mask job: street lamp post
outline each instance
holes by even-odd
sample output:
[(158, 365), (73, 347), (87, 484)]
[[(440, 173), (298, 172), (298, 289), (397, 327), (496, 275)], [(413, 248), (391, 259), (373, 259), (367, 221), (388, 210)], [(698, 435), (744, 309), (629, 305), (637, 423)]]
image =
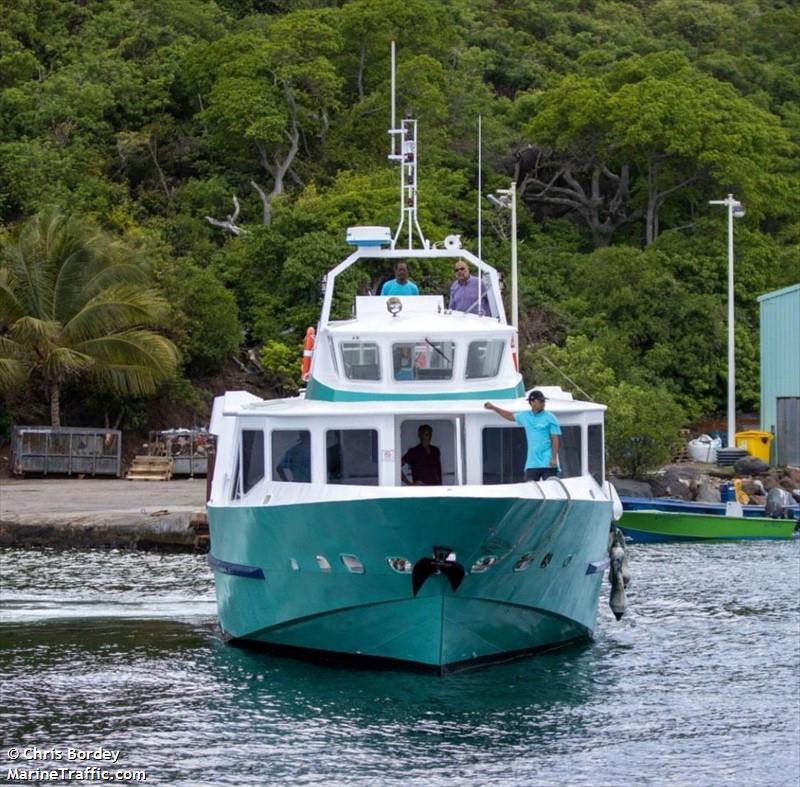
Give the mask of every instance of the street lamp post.
[(728, 213), (728, 383), (727, 406), (727, 448), (735, 448), (735, 433), (736, 429), (735, 416), (735, 353), (734, 330), (734, 251), (733, 218), (742, 218), (745, 214), (744, 206), (729, 193), (726, 199), (709, 201), (711, 205), (726, 205)]
[(497, 189), (498, 198), (494, 195), (487, 195), (488, 199), (497, 207), (510, 209), (511, 213), (511, 299), (511, 308), (512, 324), (514, 328), (518, 330), (518, 286), (517, 263), (517, 229), (516, 206), (516, 182), (512, 181), (509, 189)]

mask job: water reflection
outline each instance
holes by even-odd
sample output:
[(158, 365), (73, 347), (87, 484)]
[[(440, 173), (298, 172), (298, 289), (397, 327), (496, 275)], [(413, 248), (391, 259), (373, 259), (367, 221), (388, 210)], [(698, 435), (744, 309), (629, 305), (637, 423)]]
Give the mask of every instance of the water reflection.
[(595, 643), (444, 678), (396, 672), (354, 671), (314, 665), (225, 645), (215, 625), (211, 578), (202, 558), (124, 553), (0, 553), (0, 562), (15, 558), (16, 572), (2, 571), (3, 624), (0, 628), (0, 726), (5, 744), (118, 748), (123, 766), (147, 768), (149, 783), (159, 784), (492, 785), (601, 784), (623, 782), (661, 784), (796, 783), (800, 775), (800, 692), (795, 681), (800, 659), (796, 598), (800, 585), (800, 548), (788, 543), (635, 548), (629, 616), (616, 625), (603, 600)]
[[(583, 715), (573, 710), (592, 698), (593, 645), (440, 679), (432, 676), (386, 672), (358, 672), (311, 665), (224, 645), (213, 624), (176, 625), (163, 621), (87, 621), (78, 626), (66, 623), (3, 627), (3, 664), (3, 672), (19, 696), (14, 716), (2, 720), (9, 740), (108, 746), (125, 750), (138, 762), (125, 761), (126, 767), (148, 767), (171, 782), (198, 783), (206, 772), (235, 769), (231, 784), (246, 777), (278, 784), (297, 778), (300, 762), (312, 782), (315, 773), (345, 776), (343, 757), (359, 772), (348, 776), (347, 782), (445, 779), (451, 761), (464, 765), (515, 759), (534, 748), (580, 733)], [(403, 764), (395, 775), (385, 771), (393, 759)], [(172, 752), (191, 754), (177, 767)]]

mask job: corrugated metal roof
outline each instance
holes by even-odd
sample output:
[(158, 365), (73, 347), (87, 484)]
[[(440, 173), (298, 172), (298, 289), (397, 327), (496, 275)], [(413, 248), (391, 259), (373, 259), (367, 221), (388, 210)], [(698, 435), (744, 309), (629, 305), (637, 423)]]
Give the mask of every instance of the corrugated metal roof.
[(770, 299), (783, 297), (790, 293), (800, 291), (800, 283), (788, 286), (784, 288), (767, 293), (757, 297), (757, 301), (760, 303)]

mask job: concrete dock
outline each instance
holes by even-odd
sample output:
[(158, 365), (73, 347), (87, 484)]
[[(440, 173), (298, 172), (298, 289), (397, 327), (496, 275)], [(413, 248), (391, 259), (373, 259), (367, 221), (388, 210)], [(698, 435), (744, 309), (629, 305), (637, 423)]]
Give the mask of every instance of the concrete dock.
[(205, 506), (206, 478), (163, 481), (132, 481), (121, 479), (28, 478), (24, 479), (1, 478), (0, 483), (0, 546), (37, 547), (101, 547), (187, 551), (207, 549), (207, 523)]

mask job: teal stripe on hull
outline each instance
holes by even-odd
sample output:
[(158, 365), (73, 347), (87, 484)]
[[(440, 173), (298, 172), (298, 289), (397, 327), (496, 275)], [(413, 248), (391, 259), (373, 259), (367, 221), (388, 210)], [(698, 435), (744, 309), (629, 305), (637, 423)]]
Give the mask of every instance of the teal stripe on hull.
[[(590, 635), (594, 629), (602, 573), (586, 575), (587, 564), (605, 556), (611, 508), (607, 502), (580, 502), (445, 497), (380, 499), (254, 508), (209, 508), (212, 552), (215, 559), (261, 568), (265, 580), (215, 573), (220, 624), (230, 637), (282, 646), (399, 660), (435, 668), (466, 661), (500, 659), (506, 653), (552, 646)], [(467, 571), (480, 556), (495, 555), (499, 561), (485, 573), (468, 573), (455, 594), (443, 576), (432, 576), (413, 597), (410, 574), (394, 572), (385, 558), (401, 556), (413, 562), (430, 554), (434, 544), (450, 545)], [(349, 572), (340, 555), (356, 555), (365, 568), (363, 574)], [(534, 563), (526, 571), (512, 571), (521, 555), (534, 552)], [(318, 554), (330, 561), (330, 571), (319, 570)], [(539, 566), (549, 553), (546, 567)]]
[(332, 388), (316, 380), (312, 376), (307, 385), (306, 398), (311, 400), (332, 401), (420, 401), (510, 399), (516, 399), (524, 396), (525, 390), (521, 380), (516, 386), (500, 389), (473, 391), (425, 393), (365, 392), (337, 389)]

